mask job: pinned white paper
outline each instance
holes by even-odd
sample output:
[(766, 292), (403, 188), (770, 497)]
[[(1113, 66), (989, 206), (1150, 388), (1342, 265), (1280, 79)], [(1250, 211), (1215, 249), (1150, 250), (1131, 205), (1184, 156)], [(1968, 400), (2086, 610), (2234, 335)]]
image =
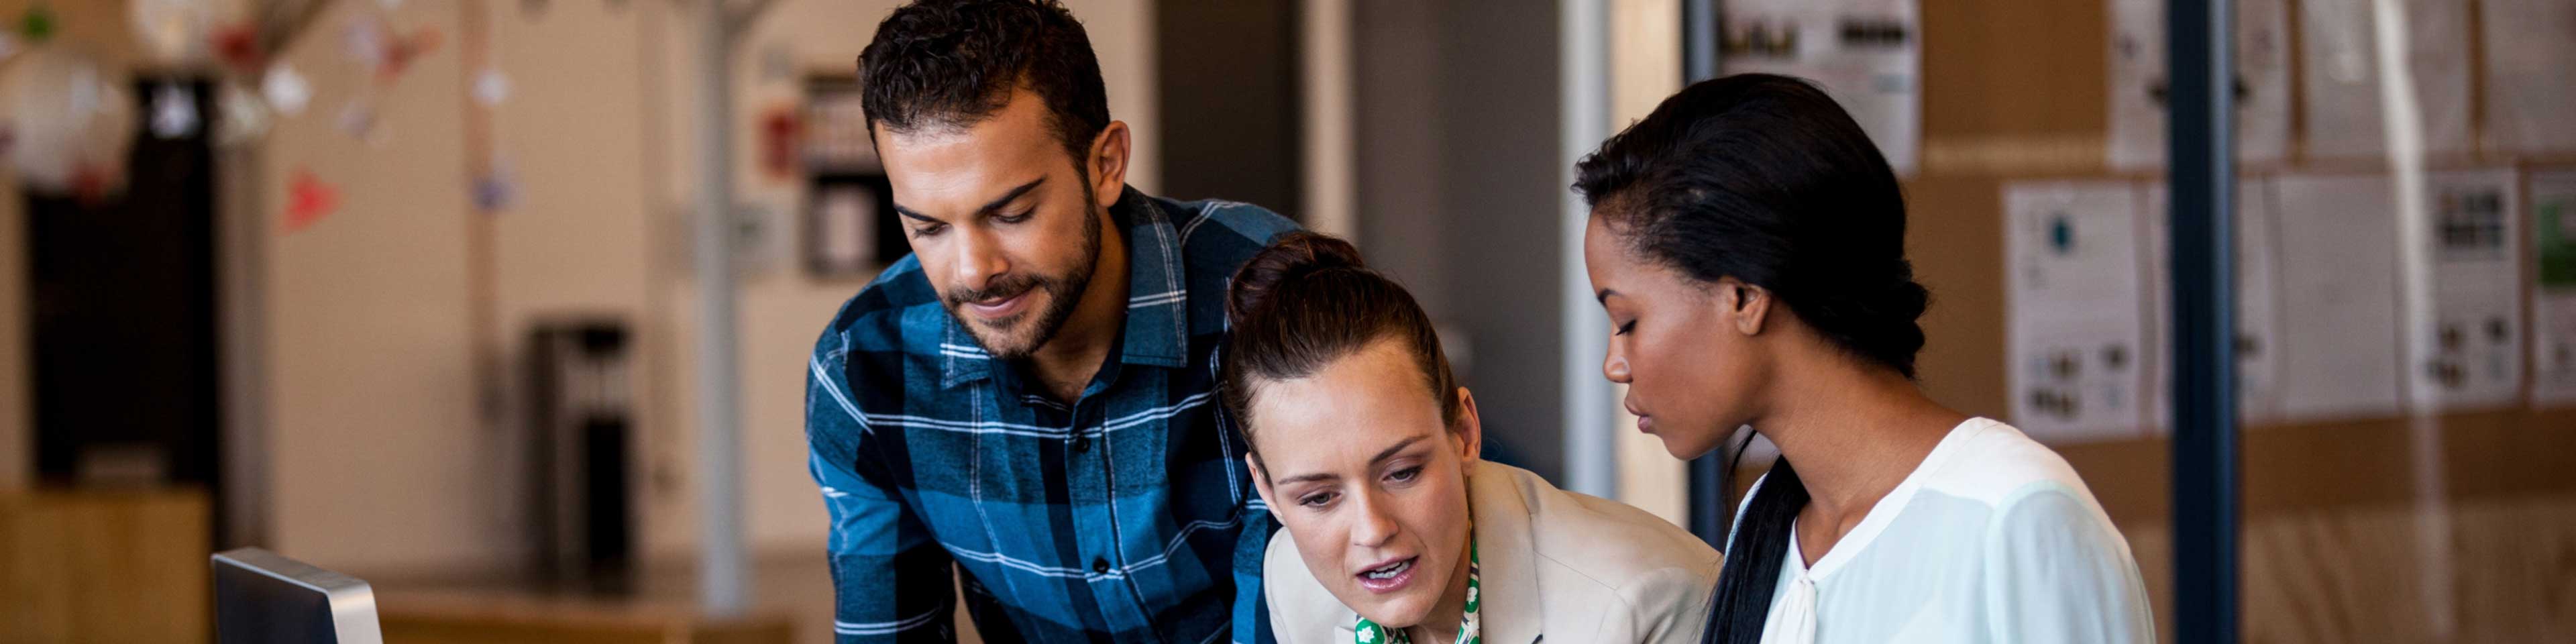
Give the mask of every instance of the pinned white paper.
[(2534, 283), (2531, 326), (2533, 339), (2531, 355), (2533, 379), (2530, 397), (2534, 406), (2562, 406), (2576, 404), (2576, 170), (2531, 174), (2528, 186), (2535, 260), (2538, 264), (2538, 278)]
[(2515, 233), (2520, 210), (2515, 195), (2515, 176), (2511, 169), (2432, 173), (2427, 176), (2426, 256), (2432, 261), (2430, 328), (2413, 329), (2413, 340), (2428, 349), (2408, 371), (2415, 401), (2428, 401), (2444, 411), (2509, 405), (2520, 392), (2523, 353), (2521, 324), (2520, 249)]
[(2140, 188), (2129, 182), (2017, 182), (2004, 187), (2008, 265), (2008, 380), (2015, 425), (2043, 440), (2056, 441), (2131, 437), (2139, 435), (2146, 401), (2144, 309), (2148, 304), (2141, 279)]
[[(2111, 8), (2109, 115), (2111, 126), (2108, 148), (2109, 164), (2119, 170), (2159, 170), (2166, 165), (2168, 115), (2165, 18), (2166, 2), (2159, 0), (2116, 0)], [(2249, 164), (2279, 163), (2288, 149), (2291, 96), (2289, 78), (2290, 51), (2287, 33), (2288, 12), (2283, 0), (2240, 0), (2235, 3), (2237, 72), (2229, 90), (2236, 96), (2236, 159)]]
[[(2276, 311), (2278, 280), (2278, 208), (2272, 180), (2267, 178), (2239, 177), (2235, 215), (2235, 349), (2239, 420), (2250, 423), (2272, 421), (2280, 416), (2280, 329)], [(2154, 390), (2149, 410), (2153, 426), (2161, 432), (2171, 427), (2171, 395), (2174, 388), (2170, 262), (2171, 218), (2168, 186), (2160, 183), (2147, 187), (2145, 212), (2150, 224), (2145, 280), (2150, 297), (2147, 378)]]
[(1855, 119), (1898, 173), (1910, 174), (1916, 164), (1920, 139), (1921, 49), (1920, 12), (1916, 0), (1725, 0), (1723, 35), (1726, 50), (1720, 57), (1726, 74), (1761, 72), (1795, 76), (1817, 82)]
[(2277, 339), (2279, 410), (2284, 418), (2301, 420), (2392, 416), (2401, 410), (2397, 237), (2393, 190), (2386, 178), (2378, 175), (2294, 175), (2277, 178), (2273, 187), (2278, 200), (2277, 328), (2285, 330)]
[(2576, 82), (2569, 82), (2569, 70), (2576, 69), (2576, 3), (2565, 0), (2480, 0), (2485, 70), (2484, 110), (2487, 142), (2492, 149), (2508, 152), (2576, 152), (2576, 118), (2570, 118), (2570, 108), (2576, 108)]
[(473, 88), (473, 94), (478, 103), (486, 107), (494, 107), (506, 101), (511, 91), (510, 79), (500, 70), (487, 68), (477, 75)]
[[(2378, 158), (2386, 155), (2390, 124), (2384, 115), (2380, 86), (2386, 79), (2380, 64), (2374, 0), (2303, 0), (2298, 4), (2301, 18), (2301, 55), (2307, 151), (2311, 157), (2348, 158)], [(2466, 0), (2405, 0), (2404, 5), (2406, 40), (2403, 54), (2415, 91), (2406, 97), (2419, 119), (2398, 124), (2403, 127), (2420, 127), (2425, 153), (2463, 153), (2469, 150), (2469, 65)]]

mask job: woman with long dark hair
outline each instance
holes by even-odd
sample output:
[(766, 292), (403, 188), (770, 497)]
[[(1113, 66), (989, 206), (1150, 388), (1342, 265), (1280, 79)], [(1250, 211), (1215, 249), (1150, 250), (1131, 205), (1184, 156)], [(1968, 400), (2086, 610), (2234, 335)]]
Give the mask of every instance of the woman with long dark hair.
[(1949, 410), (1921, 393), (1914, 380), (1916, 355), (1926, 340), (1916, 321), (1930, 302), (1904, 255), (1906, 213), (1898, 182), (1875, 146), (1834, 100), (1798, 78), (1744, 74), (1695, 83), (1579, 163), (1577, 187), (1592, 208), (1584, 248), (1589, 276), (1612, 327), (1604, 376), (1630, 386), (1626, 405), (1675, 457), (1690, 458), (1713, 451), (1742, 425), (1776, 444), (1782, 456), (1740, 504), (1706, 631), (1707, 642), (2154, 642), (2153, 621), (2137, 568), (2125, 542), (2078, 476), (2059, 456), (2006, 424)]

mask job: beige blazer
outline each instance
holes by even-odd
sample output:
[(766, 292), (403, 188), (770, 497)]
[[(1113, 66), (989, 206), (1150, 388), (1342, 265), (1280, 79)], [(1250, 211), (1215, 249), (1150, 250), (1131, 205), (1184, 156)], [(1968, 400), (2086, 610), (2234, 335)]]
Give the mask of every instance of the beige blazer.
[[(1480, 560), (1483, 638), (1493, 644), (1525, 644), (1543, 639), (1554, 644), (1664, 642), (1683, 644), (1699, 642), (1721, 560), (1718, 553), (1685, 530), (1633, 506), (1558, 489), (1530, 471), (1478, 460), (1469, 479), (1469, 496)], [(1264, 587), (1275, 638), (1282, 644), (1348, 644), (1357, 615), (1334, 598), (1307, 570), (1288, 530), (1274, 534), (1265, 556)]]

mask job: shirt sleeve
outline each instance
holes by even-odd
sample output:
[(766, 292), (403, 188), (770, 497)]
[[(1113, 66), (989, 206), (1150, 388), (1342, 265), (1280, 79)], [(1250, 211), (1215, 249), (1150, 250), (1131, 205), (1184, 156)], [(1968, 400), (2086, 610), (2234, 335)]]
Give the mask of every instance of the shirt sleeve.
[(2149, 644), (2156, 642), (2153, 617), (2140, 575), (2125, 540), (2092, 505), (2061, 484), (2049, 483), (2020, 494), (1999, 509), (1985, 559), (1987, 621), (1995, 642), (2081, 642)]
[(836, 596), (833, 630), (837, 643), (955, 642), (953, 614), (955, 596), (952, 561), (899, 494), (882, 476), (864, 477), (868, 427), (852, 400), (839, 351), (818, 347), (809, 369), (806, 422), (810, 448), (809, 470), (817, 483), (829, 515), (828, 558)]
[(1235, 596), (1232, 614), (1232, 642), (1239, 644), (1274, 644), (1280, 641), (1270, 625), (1271, 614), (1265, 597), (1264, 582), (1265, 559), (1275, 527), (1274, 519), (1257, 496), (1249, 498), (1243, 511), (1244, 518), (1233, 558), (1233, 573)]

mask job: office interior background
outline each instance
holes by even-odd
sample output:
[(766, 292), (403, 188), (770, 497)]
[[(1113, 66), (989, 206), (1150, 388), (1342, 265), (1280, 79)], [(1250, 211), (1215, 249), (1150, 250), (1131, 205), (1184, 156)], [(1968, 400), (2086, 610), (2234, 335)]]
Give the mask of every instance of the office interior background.
[[(0, 0), (0, 118), (8, 123), (0, 195), (0, 642), (210, 642), (208, 553), (254, 545), (370, 580), (391, 641), (829, 641), (824, 509), (805, 468), (804, 381), (812, 339), (841, 303), (903, 251), (856, 104), (853, 60), (895, 0)], [(1698, 74), (1777, 70), (1819, 80), (1864, 123), (1905, 180), (1913, 264), (1933, 293), (1920, 381), (1943, 404), (2016, 424), (2073, 462), (2134, 548), (2168, 642), (2175, 638), (2174, 523), (2174, 391), (2167, 229), (2165, 2), (2158, 0), (1067, 0), (1097, 48), (1114, 116), (1135, 128), (1133, 185), (1152, 194), (1255, 202), (1355, 242), (1431, 311), (1489, 426), (1488, 456), (1703, 529), (1722, 500), (1619, 414), (1618, 391), (1597, 376), (1603, 323), (1583, 287), (1571, 162)], [(2247, 642), (2526, 642), (2576, 638), (2576, 75), (2576, 4), (2562, 0), (2236, 0), (2233, 11), (2238, 453), (2238, 623)], [(1719, 487), (1739, 490), (1768, 463), (1758, 442)]]

